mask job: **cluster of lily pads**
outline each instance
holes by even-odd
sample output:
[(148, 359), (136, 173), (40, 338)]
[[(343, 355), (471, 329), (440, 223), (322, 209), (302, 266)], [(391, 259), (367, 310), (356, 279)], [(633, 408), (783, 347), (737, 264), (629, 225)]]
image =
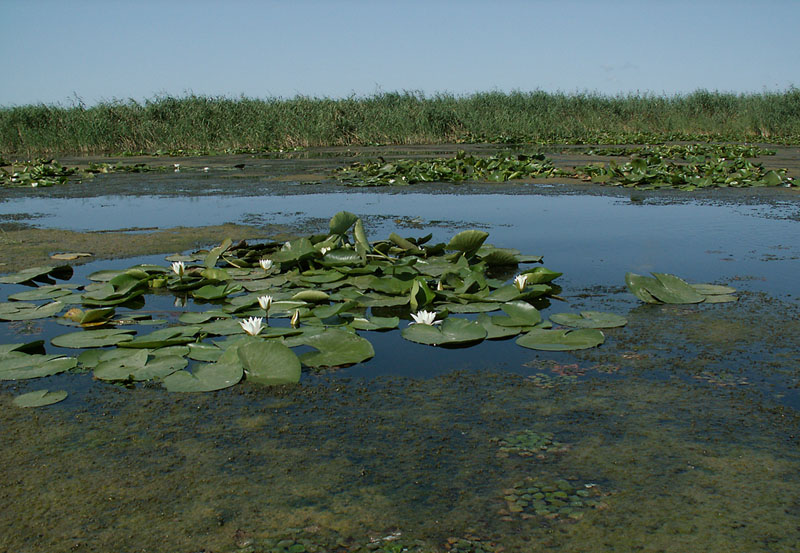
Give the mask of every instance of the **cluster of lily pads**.
[(536, 516), (551, 518), (560, 518), (578, 520), (582, 518), (588, 509), (599, 508), (605, 505), (601, 498), (602, 494), (600, 487), (593, 483), (588, 483), (581, 485), (575, 485), (564, 479), (548, 481), (539, 478), (527, 477), (524, 481), (517, 483), (511, 488), (504, 490), (503, 498), (506, 503), (506, 509), (502, 511), (508, 519), (512, 519), (516, 515), (525, 518)]
[(641, 189), (676, 188), (689, 191), (699, 188), (720, 187), (773, 187), (791, 183), (791, 178), (787, 178), (785, 169), (768, 170), (761, 163), (753, 163), (742, 157), (730, 159), (718, 158), (702, 158), (702, 161), (680, 164), (655, 155), (646, 158), (642, 157), (633, 159), (623, 164), (618, 164), (613, 161), (607, 164), (576, 167), (576, 176), (595, 183), (639, 188)]
[(99, 163), (90, 162), (85, 172), (89, 174), (106, 174), (122, 172), (129, 173), (140, 173), (156, 171), (166, 171), (168, 167), (158, 166), (158, 167), (149, 165), (144, 163), (138, 163), (130, 165), (119, 163), (107, 163), (103, 162)]
[(136, 173), (155, 171), (165, 171), (167, 167), (156, 167), (141, 163), (130, 165), (126, 165), (118, 163), (90, 163), (84, 171), (77, 167), (68, 168), (53, 160), (38, 160), (25, 162), (21, 164), (7, 164), (0, 168), (0, 186), (11, 187), (47, 187), (67, 183), (70, 177), (90, 178), (97, 174), (104, 174), (121, 172)]
[(0, 186), (23, 186), (28, 187), (49, 186), (66, 183), (69, 177), (79, 172), (78, 168), (68, 168), (61, 165), (56, 160), (36, 160), (17, 165), (9, 163), (0, 168)]
[(355, 163), (335, 171), (334, 176), (343, 183), (354, 186), (371, 186), (404, 185), (428, 182), (442, 182), (461, 183), (467, 181), (503, 182), (515, 179), (553, 176), (556, 172), (553, 162), (541, 154), (496, 154), (486, 158), (467, 154), (463, 151), (459, 151), (454, 158), (439, 158), (423, 160), (398, 160), (390, 162)]
[(430, 182), (461, 183), (467, 181), (505, 182), (510, 180), (543, 177), (571, 177), (602, 184), (652, 189), (665, 187), (686, 190), (713, 187), (743, 187), (792, 185), (792, 178), (786, 176), (786, 169), (766, 169), (762, 164), (749, 161), (743, 155), (759, 153), (753, 146), (717, 145), (697, 145), (691, 145), (698, 154), (703, 152), (729, 153), (730, 158), (705, 155), (698, 155), (689, 163), (676, 163), (666, 158), (673, 156), (689, 155), (692, 147), (684, 146), (644, 149), (640, 152), (646, 157), (637, 157), (626, 163), (591, 164), (570, 170), (555, 168), (552, 162), (542, 154), (497, 154), (487, 158), (482, 158), (459, 151), (455, 157), (420, 160), (405, 159), (364, 163), (357, 162), (334, 171), (334, 176), (343, 183), (352, 186), (394, 186)]
[(498, 445), (498, 457), (507, 457), (512, 454), (522, 457), (542, 456), (546, 453), (559, 453), (567, 450), (567, 446), (555, 440), (552, 433), (540, 433), (530, 430), (524, 430), (495, 439)]
[[(79, 330), (53, 337), (52, 346), (86, 350), (76, 357), (46, 353), (43, 343), (5, 345), (0, 351), (0, 381), (42, 377), (69, 370), (91, 370), (97, 380), (127, 384), (155, 380), (171, 391), (196, 392), (223, 389), (244, 379), (267, 386), (299, 381), (302, 365), (313, 369), (357, 364), (374, 356), (373, 346), (356, 331), (381, 331), (399, 328), (401, 317), (414, 319), (400, 332), (408, 341), (437, 346), (467, 346), (489, 339), (517, 337), (517, 345), (556, 352), (602, 345), (605, 338), (600, 328), (624, 324), (624, 319), (594, 311), (557, 318), (564, 327), (554, 329), (537, 308), (561, 290), (552, 282), (562, 274), (538, 265), (518, 272), (518, 264), (539, 264), (542, 258), (486, 244), (488, 233), (472, 229), (457, 234), (447, 243), (430, 243), (431, 236), (407, 239), (392, 233), (388, 239), (369, 242), (360, 217), (340, 211), (330, 221), (328, 234), (306, 236), (285, 243), (233, 244), (229, 239), (209, 251), (168, 257), (171, 266), (138, 265), (125, 270), (101, 270), (90, 275), (91, 284), (55, 283), (55, 279), (69, 279), (73, 272), (67, 267), (37, 267), (0, 277), (0, 282), (33, 285), (34, 289), (13, 294), (0, 307), (0, 320), (19, 321), (50, 318)], [(152, 320), (149, 315), (136, 312), (145, 304), (145, 294), (171, 294), (179, 307), (191, 300), (209, 309), (182, 313), (176, 321)], [(291, 348), (307, 346), (312, 350), (298, 355)], [(145, 334), (144, 329), (152, 325), (169, 325)], [(456, 314), (473, 314), (470, 319)]]
[(706, 158), (752, 158), (775, 155), (777, 151), (762, 148), (758, 146), (745, 144), (719, 144), (693, 143), (691, 144), (659, 145), (649, 145), (635, 148), (617, 147), (601, 147), (589, 149), (586, 153), (590, 155), (613, 156), (631, 156), (648, 157), (655, 156), (670, 159), (680, 159), (696, 161), (700, 161)]

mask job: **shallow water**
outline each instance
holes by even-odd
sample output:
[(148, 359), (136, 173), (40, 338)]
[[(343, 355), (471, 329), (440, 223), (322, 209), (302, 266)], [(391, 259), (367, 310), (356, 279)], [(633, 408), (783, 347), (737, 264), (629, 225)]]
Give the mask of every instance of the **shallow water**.
[[(89, 374), (75, 374), (0, 384), (0, 418), (5, 443), (0, 450), (0, 551), (289, 551), (440, 551), (768, 551), (795, 551), (800, 539), (800, 316), (796, 275), (800, 273), (800, 226), (797, 199), (701, 198), (554, 193), (533, 187), (486, 188), (394, 193), (244, 182), (242, 196), (227, 192), (193, 197), (119, 194), (78, 198), (6, 197), (0, 208), (2, 215), (38, 214), (31, 224), (79, 230), (206, 225), (230, 221), (294, 225), (300, 233), (324, 230), (331, 214), (343, 208), (363, 216), (371, 239), (384, 238), (389, 232), (444, 240), (466, 228), (484, 228), (493, 244), (543, 256), (545, 267), (566, 273), (559, 280), (566, 302), (555, 302), (544, 313), (596, 309), (627, 315), (628, 326), (609, 331), (602, 347), (575, 353), (536, 353), (504, 340), (452, 351), (405, 342), (397, 333), (366, 333), (377, 353), (371, 361), (336, 371), (304, 375), (298, 387), (266, 389), (246, 384), (204, 395), (167, 394), (156, 384), (131, 389), (92, 382)], [(644, 306), (624, 289), (624, 272), (673, 272), (691, 281), (729, 284), (742, 291), (739, 303), (689, 306)], [(0, 343), (26, 341), (70, 331), (48, 320), (28, 325), (0, 323)], [(48, 407), (26, 411), (10, 405), (13, 395), (43, 387), (70, 391), (67, 401)], [(551, 436), (559, 444), (529, 451), (510, 451), (502, 444), (527, 432)], [(556, 516), (536, 507), (536, 493), (553, 494), (561, 485), (573, 510)], [(160, 256), (134, 260), (100, 261), (77, 268), (71, 282), (85, 283), (85, 275), (99, 268), (126, 267), (139, 261), (167, 263)], [(182, 313), (169, 296), (147, 296), (145, 309), (170, 320)], [(1, 299), (25, 287), (0, 286)]]

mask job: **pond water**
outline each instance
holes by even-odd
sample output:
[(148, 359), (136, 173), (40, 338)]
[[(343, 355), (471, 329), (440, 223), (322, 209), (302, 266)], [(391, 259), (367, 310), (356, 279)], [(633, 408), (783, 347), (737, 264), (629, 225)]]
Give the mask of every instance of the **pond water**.
[[(596, 309), (626, 315), (629, 325), (608, 331), (604, 346), (573, 353), (533, 352), (508, 341), (488, 341), (464, 350), (435, 348), (404, 341), (397, 332), (366, 333), (376, 352), (374, 359), (347, 368), (304, 374), (298, 387), (262, 388), (247, 383), (209, 394), (168, 394), (156, 383), (129, 388), (93, 382), (87, 373), (0, 384), (1, 424), (0, 550), (19, 551), (576, 551), (795, 551), (800, 539), (800, 309), (796, 281), (800, 270), (800, 200), (792, 196), (737, 194), (700, 196), (585, 192), (565, 187), (507, 186), (355, 191), (324, 184), (314, 187), (238, 179), (238, 195), (229, 180), (193, 182), (185, 175), (163, 182), (170, 194), (134, 194), (128, 176), (70, 198), (8, 194), (0, 205), (0, 216), (41, 226), (83, 231), (237, 223), (286, 225), (300, 233), (323, 231), (331, 214), (344, 209), (362, 216), (370, 239), (433, 233), (436, 242), (470, 227), (488, 231), (490, 243), (544, 256), (544, 266), (561, 272), (562, 302), (555, 301), (542, 313)], [(715, 305), (643, 305), (623, 287), (626, 271), (675, 273), (689, 281), (728, 284), (740, 290), (740, 302)], [(0, 323), (0, 344), (45, 339), (69, 330), (48, 319), (30, 324)], [(23, 410), (11, 405), (12, 396), (43, 387), (70, 391), (67, 401), (39, 409)], [(84, 284), (92, 271), (144, 262), (166, 264), (162, 255), (145, 258), (94, 262), (77, 268), (70, 282)], [(169, 321), (195, 306), (176, 307), (170, 295), (147, 295), (144, 310)], [(27, 287), (0, 285), (2, 299)], [(76, 353), (47, 345), (48, 353)], [(172, 193), (183, 185), (192, 197)]]

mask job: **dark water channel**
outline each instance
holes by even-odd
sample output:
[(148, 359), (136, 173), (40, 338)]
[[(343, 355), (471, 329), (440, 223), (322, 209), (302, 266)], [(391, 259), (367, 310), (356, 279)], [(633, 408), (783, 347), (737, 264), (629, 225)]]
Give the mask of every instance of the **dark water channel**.
[[(369, 238), (433, 234), (437, 242), (470, 227), (488, 231), (490, 243), (544, 256), (544, 266), (562, 272), (563, 302), (555, 302), (542, 313), (596, 309), (628, 316), (626, 327), (607, 331), (604, 346), (573, 353), (534, 352), (509, 341), (487, 341), (468, 349), (433, 348), (404, 341), (397, 332), (365, 333), (377, 352), (373, 359), (346, 369), (304, 374), (299, 386), (268, 389), (246, 384), (210, 394), (168, 394), (157, 384), (128, 388), (93, 382), (90, 374), (64, 374), (44, 379), (0, 383), (0, 464), (0, 551), (393, 551), (670, 551), (791, 552), (800, 544), (800, 301), (800, 199), (783, 191), (704, 193), (700, 196), (589, 190), (559, 185), (485, 185), (356, 191), (324, 183), (313, 186), (251, 178), (212, 178), (185, 173), (153, 177), (137, 190), (134, 176), (109, 177), (55, 192), (8, 193), (0, 203), (0, 217), (44, 227), (85, 231), (239, 223), (285, 226), (299, 233), (325, 231), (329, 217), (343, 208), (364, 217)], [(690, 282), (713, 282), (738, 288), (740, 302), (715, 305), (652, 306), (642, 304), (623, 287), (626, 271), (675, 273)], [(0, 323), (0, 344), (47, 339), (66, 330), (48, 319), (29, 324)], [(11, 405), (14, 395), (42, 388), (69, 390), (67, 401), (26, 411)], [(84, 285), (90, 272), (145, 262), (166, 264), (162, 256), (91, 263), (77, 268), (71, 281)], [(176, 307), (171, 296), (147, 295), (145, 308), (157, 318), (173, 319), (194, 306)], [(27, 287), (0, 284), (2, 299)], [(48, 353), (76, 353), (47, 345)]]

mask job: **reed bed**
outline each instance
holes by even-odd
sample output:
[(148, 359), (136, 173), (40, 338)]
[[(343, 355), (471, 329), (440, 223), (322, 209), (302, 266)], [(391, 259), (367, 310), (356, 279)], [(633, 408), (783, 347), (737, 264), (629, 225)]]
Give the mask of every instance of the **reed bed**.
[(653, 142), (669, 140), (716, 140), (800, 144), (800, 89), (792, 88), (783, 92), (736, 94), (700, 90), (689, 94), (669, 96), (638, 94), (610, 96), (594, 93), (484, 92), (461, 96), (449, 94), (426, 95), (416, 92), (398, 92), (340, 99), (308, 97), (253, 99), (191, 95), (183, 97), (161, 96), (140, 102), (131, 99), (106, 101), (93, 106), (36, 104), (0, 108), (0, 150), (4, 155), (29, 157), (54, 154), (144, 152), (184, 150), (209, 153), (240, 150), (265, 150), (304, 147), (379, 144), (425, 144), (454, 142), (613, 143)]

